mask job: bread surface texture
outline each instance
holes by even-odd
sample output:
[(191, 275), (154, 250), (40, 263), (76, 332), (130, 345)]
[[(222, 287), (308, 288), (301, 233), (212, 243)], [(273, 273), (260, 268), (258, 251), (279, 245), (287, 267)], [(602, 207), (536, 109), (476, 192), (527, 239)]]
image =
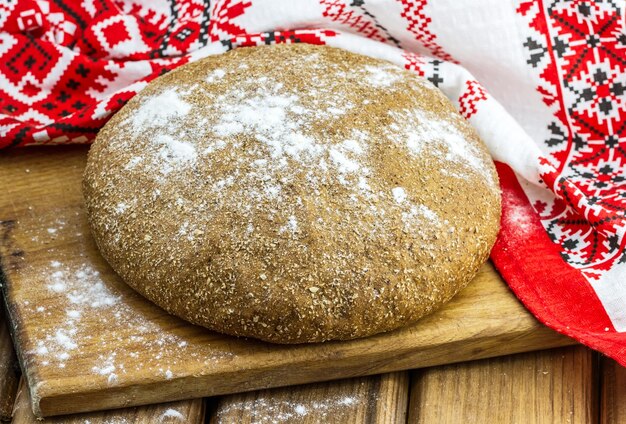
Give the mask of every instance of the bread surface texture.
[(297, 44), (237, 49), (182, 66), (150, 83), (104, 126), (90, 150), (83, 183), (85, 202), (94, 238), (103, 256), (127, 284), (172, 314), (215, 331), (280, 343), (297, 343), (352, 339), (387, 331), (415, 322), (450, 299), (474, 277), (481, 264), (487, 259), (499, 229), (500, 195), (496, 171), (481, 139), (445, 96), (426, 80), (387, 62), (328, 47)]

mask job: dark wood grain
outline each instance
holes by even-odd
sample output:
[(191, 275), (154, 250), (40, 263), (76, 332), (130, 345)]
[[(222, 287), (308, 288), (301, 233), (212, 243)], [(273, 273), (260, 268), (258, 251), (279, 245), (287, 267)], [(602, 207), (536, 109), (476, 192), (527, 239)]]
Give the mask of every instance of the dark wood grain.
[(601, 382), (600, 417), (601, 424), (617, 424), (626, 423), (626, 369), (610, 358), (605, 357), (601, 357), (600, 364), (601, 362), (600, 377)]
[(219, 399), (217, 406), (211, 417), (211, 424), (290, 423), (314, 424), (323, 422), (346, 423), (405, 423), (408, 403), (409, 372), (396, 372), (387, 374), (299, 386), (275, 389), (225, 396)]
[[(16, 356), (13, 347), (2, 305), (0, 305), (0, 420), (10, 420), (13, 406), (18, 386), (19, 378), (19, 369)], [(2, 299), (0, 296), (0, 303)]]
[(414, 372), (412, 379), (409, 419), (410, 423), (572, 423), (591, 424), (597, 422), (599, 395), (597, 381), (597, 355), (585, 347), (570, 347), (508, 356), (426, 369)]

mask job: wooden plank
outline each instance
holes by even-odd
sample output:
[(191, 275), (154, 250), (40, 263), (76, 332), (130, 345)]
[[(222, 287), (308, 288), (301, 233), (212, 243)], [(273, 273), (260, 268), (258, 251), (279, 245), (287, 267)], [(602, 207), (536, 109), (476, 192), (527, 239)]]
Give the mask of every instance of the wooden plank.
[(135, 407), (113, 410), (79, 414), (54, 417), (41, 420), (35, 417), (31, 408), (31, 403), (27, 387), (22, 379), (14, 409), (12, 424), (100, 424), (122, 423), (127, 424), (177, 423), (201, 424), (205, 422), (205, 407), (203, 398), (198, 399)]
[(86, 147), (15, 151), (0, 157), (0, 181), (11, 181), (0, 195), (1, 244), (0, 257), (7, 279), (5, 290), (18, 353), (33, 397), (33, 407), (38, 415), (53, 415), (216, 395), (363, 375), (368, 375), (570, 344), (575, 342), (542, 326), (519, 303), (489, 264), (485, 265), (472, 283), (440, 311), (407, 328), (365, 339), (310, 345), (281, 346), (215, 334), (172, 317), (134, 292), (119, 279), (99, 254), (89, 233), (80, 188)]
[(356, 378), (326, 383), (321, 383), (285, 388), (266, 390), (221, 397), (211, 417), (211, 424), (239, 423), (243, 424), (260, 423), (293, 422), (313, 424), (323, 422), (352, 423), (405, 423), (408, 403), (409, 373), (405, 371), (366, 377)]
[(605, 357), (601, 357), (601, 366), (600, 377), (601, 381), (600, 420), (601, 424), (618, 424), (626, 422), (626, 369), (610, 358)]
[(409, 410), (409, 423), (481, 423), (490, 422), (501, 423), (597, 423), (598, 392), (597, 377), (597, 355), (587, 348), (577, 346), (515, 355), (426, 369), (414, 373), (412, 377), (411, 396)]
[(13, 347), (2, 305), (0, 305), (0, 420), (7, 421), (11, 419), (11, 414), (18, 386), (19, 378), (19, 368)]

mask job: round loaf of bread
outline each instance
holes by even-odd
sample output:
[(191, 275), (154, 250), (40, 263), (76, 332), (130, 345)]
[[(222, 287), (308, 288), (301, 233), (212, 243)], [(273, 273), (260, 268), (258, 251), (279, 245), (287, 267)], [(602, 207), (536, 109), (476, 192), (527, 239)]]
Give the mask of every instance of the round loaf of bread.
[(328, 47), (305, 45), (280, 45), (238, 49), (182, 66), (150, 83), (104, 126), (91, 148), (84, 176), (84, 195), (91, 228), (101, 253), (126, 283), (171, 314), (219, 332), (280, 343), (296, 343), (351, 339), (388, 331), (413, 322), (443, 304), (470, 281), (487, 258), (499, 228), (500, 207), (499, 188), (494, 165), (477, 134), (438, 89), (420, 77), (387, 62)]

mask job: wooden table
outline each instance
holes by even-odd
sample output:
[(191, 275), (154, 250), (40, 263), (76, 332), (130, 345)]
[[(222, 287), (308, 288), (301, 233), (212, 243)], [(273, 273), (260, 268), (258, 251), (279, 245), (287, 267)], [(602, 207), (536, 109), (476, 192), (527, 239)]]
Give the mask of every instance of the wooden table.
[[(581, 346), (562, 348), (479, 360), (450, 365), (278, 389), (264, 390), (236, 395), (190, 400), (104, 412), (45, 419), (46, 423), (141, 423), (164, 422), (214, 423), (335, 422), (340, 423), (365, 422), (486, 423), (530, 423), (535, 422), (566, 423), (626, 423), (626, 371), (613, 362)], [(4, 316), (0, 314), (0, 418), (18, 423), (37, 423), (31, 411), (28, 391), (23, 384)], [(501, 348), (498, 354), (511, 352)]]
[[(152, 423), (156, 422), (187, 423), (279, 423), (283, 422), (390, 423), (402, 422), (421, 423), (626, 423), (626, 370), (614, 362), (582, 346), (573, 346), (436, 367), (278, 389), (266, 390), (215, 398), (199, 399), (95, 413), (45, 419), (43, 423)], [(4, 317), (0, 314), (0, 414), (3, 419), (17, 424), (38, 423), (30, 410), (28, 394), (20, 380), (19, 370)]]

